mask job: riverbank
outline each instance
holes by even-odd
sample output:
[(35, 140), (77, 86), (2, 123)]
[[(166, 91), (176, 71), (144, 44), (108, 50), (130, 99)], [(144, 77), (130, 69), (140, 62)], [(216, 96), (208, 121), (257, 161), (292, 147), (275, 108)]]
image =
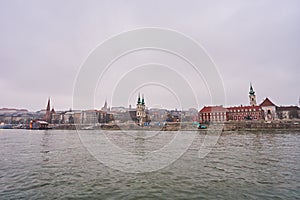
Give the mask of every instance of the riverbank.
[[(200, 130), (196, 127), (194, 123), (190, 122), (180, 122), (182, 123), (174, 122), (168, 122), (161, 126), (146, 126), (142, 127), (135, 124), (98, 124), (94, 125), (90, 124), (89, 125), (79, 124), (71, 124), (51, 125), (52, 129), (65, 130), (124, 130), (133, 130), (156, 131), (179, 131), (177, 130), (191, 131)], [(203, 124), (208, 128), (204, 129), (199, 129), (202, 130), (208, 130), (215, 129), (225, 131), (247, 131), (270, 130), (300, 130), (300, 125), (299, 120), (291, 120), (287, 121), (279, 120), (277, 121), (266, 122), (264, 121), (242, 121), (238, 122), (234, 121), (230, 121), (222, 123), (221, 122), (217, 123)]]
[[(300, 120), (278, 120), (274, 121), (267, 122), (263, 121), (239, 121), (241, 122), (232, 121), (213, 123), (207, 124), (203, 124), (207, 129), (199, 129), (195, 123), (191, 122), (169, 122), (162, 124), (159, 126), (145, 126), (143, 127), (133, 123), (122, 123), (116, 124), (112, 123), (108, 124), (49, 124), (49, 129), (64, 130), (132, 130), (155, 131), (180, 131), (178, 130), (187, 131), (210, 130), (235, 131), (249, 131), (272, 130), (300, 130)], [(14, 125), (4, 125), (2, 129), (19, 129), (26, 128), (26, 126)]]

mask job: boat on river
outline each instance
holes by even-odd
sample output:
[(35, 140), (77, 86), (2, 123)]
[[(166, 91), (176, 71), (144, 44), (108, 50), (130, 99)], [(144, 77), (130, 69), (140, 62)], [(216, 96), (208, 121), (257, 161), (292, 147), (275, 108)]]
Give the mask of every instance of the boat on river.
[(44, 130), (53, 129), (47, 126), (49, 125), (48, 122), (40, 120), (34, 120), (36, 121), (31, 120), (29, 125), (29, 129), (38, 130)]

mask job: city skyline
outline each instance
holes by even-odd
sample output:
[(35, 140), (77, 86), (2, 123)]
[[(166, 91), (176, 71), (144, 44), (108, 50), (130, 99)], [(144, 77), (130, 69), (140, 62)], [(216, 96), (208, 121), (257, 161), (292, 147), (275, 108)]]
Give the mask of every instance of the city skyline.
[[(238, 103), (234, 105), (225, 104), (225, 105), (214, 104), (210, 104), (202, 105), (203, 106), (198, 108), (196, 107), (191, 107), (187, 108), (177, 107), (172, 108), (170, 107), (164, 107), (160, 104), (157, 104), (153, 106), (149, 106), (146, 102), (147, 98), (146, 99), (144, 93), (138, 92), (135, 99), (135, 102), (131, 103), (127, 105), (111, 105), (109, 101), (108, 101), (106, 97), (105, 100), (102, 105), (102, 106), (86, 109), (74, 109), (77, 110), (103, 110), (103, 108), (107, 109), (116, 108), (120, 108), (122, 107), (127, 109), (134, 108), (136, 107), (140, 98), (142, 98), (145, 103), (147, 109), (152, 109), (173, 110), (184, 110), (195, 109), (199, 111), (202, 108), (208, 106), (223, 106), (227, 107), (242, 106), (253, 106), (249, 100), (249, 95), (248, 98), (248, 103), (244, 104)], [(36, 110), (31, 110), (26, 107), (20, 107), (22, 108), (14, 107), (0, 107), (0, 109), (13, 109), (20, 110), (37, 111), (50, 109), (61, 110), (72, 110), (72, 107), (60, 109), (56, 109), (54, 104), (53, 106), (53, 98), (49, 97), (48, 96), (45, 106), (47, 106)], [(259, 105), (262, 103), (267, 99), (272, 99), (272, 97), (264, 97), (261, 101), (258, 98), (257, 105)], [(253, 87), (252, 83), (250, 83), (250, 90), (248, 91), (256, 93), (256, 91)], [(286, 104), (282, 105), (276, 104), (279, 106), (299, 106), (296, 104)], [(256, 99), (257, 95), (255, 95)], [(300, 104), (300, 100), (299, 98), (299, 102)]]
[[(276, 1), (271, 0), (246, 2), (238, 1), (216, 2), (192, 1), (187, 4), (170, 1), (148, 3), (136, 1), (117, 2), (103, 1), (96, 2), (74, 1), (70, 4), (66, 2), (50, 1), (37, 2), (33, 1), (0, 1), (0, 24), (2, 28), (0, 35), (0, 89), (2, 93), (0, 100), (0, 107), (6, 107), (25, 108), (29, 110), (39, 110), (45, 106), (48, 97), (51, 97), (52, 105), (58, 110), (68, 109), (72, 107), (72, 98), (75, 82), (81, 66), (92, 51), (101, 43), (112, 36), (130, 30), (145, 27), (157, 27), (170, 29), (178, 31), (192, 38), (204, 47), (210, 57), (214, 62), (223, 82), (226, 98), (226, 105), (247, 105), (249, 82), (252, 82), (257, 95), (257, 103), (261, 103), (267, 96), (278, 105), (299, 105), (299, 97), (300, 73), (298, 52), (300, 51), (299, 39), (300, 1)], [(177, 101), (169, 101), (175, 96), (156, 86), (142, 88), (148, 107), (166, 107), (171, 110), (179, 106)], [(124, 99), (112, 98), (111, 91), (95, 91), (95, 108), (101, 108), (106, 98), (112, 106), (128, 106), (130, 102), (135, 107), (135, 91)], [(199, 109), (205, 105), (210, 105), (209, 93), (202, 84), (193, 82), (197, 94), (198, 102), (189, 102), (182, 108), (187, 109), (191, 106)], [(166, 55), (157, 54), (134, 54), (141, 59), (155, 58), (159, 60), (168, 60)], [(117, 68), (135, 60), (134, 55), (115, 66)], [(177, 61), (168, 65), (176, 68)], [(155, 16), (151, 10), (156, 10)]]

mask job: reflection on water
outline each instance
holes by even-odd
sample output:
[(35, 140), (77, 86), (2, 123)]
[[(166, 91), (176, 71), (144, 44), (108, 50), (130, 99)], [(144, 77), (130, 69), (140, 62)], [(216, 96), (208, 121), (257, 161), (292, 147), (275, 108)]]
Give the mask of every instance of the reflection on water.
[[(193, 143), (185, 154), (170, 166), (156, 172), (136, 174), (125, 173), (111, 169), (100, 163), (90, 155), (81, 142), (76, 131), (60, 131), (0, 130), (1, 163), (0, 168), (0, 193), (1, 199), (31, 198), (36, 199), (86, 198), (135, 199), (141, 198), (154, 199), (160, 198), (165, 199), (197, 199), (201, 198), (212, 199), (295, 199), (300, 197), (299, 187), (300, 177), (300, 132), (227, 132), (223, 133), (214, 149), (203, 159), (198, 159), (198, 150), (205, 136), (203, 132), (198, 133)], [(169, 142), (173, 135), (167, 132), (159, 136), (159, 140), (154, 137), (147, 137), (147, 133), (139, 133), (132, 137), (123, 137), (117, 132), (110, 132), (109, 139), (116, 139), (117, 143), (139, 155), (144, 155), (150, 150), (156, 149)], [(104, 134), (96, 131), (87, 131), (86, 134)]]

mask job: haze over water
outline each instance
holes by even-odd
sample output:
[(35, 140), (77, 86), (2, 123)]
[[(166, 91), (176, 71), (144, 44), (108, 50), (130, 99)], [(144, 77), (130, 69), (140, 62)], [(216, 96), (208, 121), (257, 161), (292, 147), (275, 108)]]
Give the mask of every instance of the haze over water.
[[(210, 153), (203, 159), (198, 159), (198, 151), (206, 132), (199, 132), (193, 143), (185, 154), (172, 164), (165, 168), (154, 172), (137, 174), (121, 172), (107, 167), (92, 157), (82, 144), (76, 131), (49, 130), (45, 131), (15, 130), (0, 130), (1, 161), (0, 168), (0, 193), (1, 199), (54, 199), (77, 198), (120, 199), (224, 199), (294, 199), (300, 198), (300, 172), (300, 132), (280, 132), (276, 131), (264, 132), (224, 132)], [(152, 148), (146, 145), (147, 141), (133, 143), (129, 140), (123, 143), (132, 150), (142, 151), (143, 147)], [(86, 134), (100, 134), (104, 136), (103, 131), (86, 131)], [(169, 142), (161, 140), (158, 144), (153, 143), (153, 148)], [(108, 133), (117, 136), (121, 132), (114, 131)], [(174, 134), (177, 132), (164, 132), (163, 134)]]

